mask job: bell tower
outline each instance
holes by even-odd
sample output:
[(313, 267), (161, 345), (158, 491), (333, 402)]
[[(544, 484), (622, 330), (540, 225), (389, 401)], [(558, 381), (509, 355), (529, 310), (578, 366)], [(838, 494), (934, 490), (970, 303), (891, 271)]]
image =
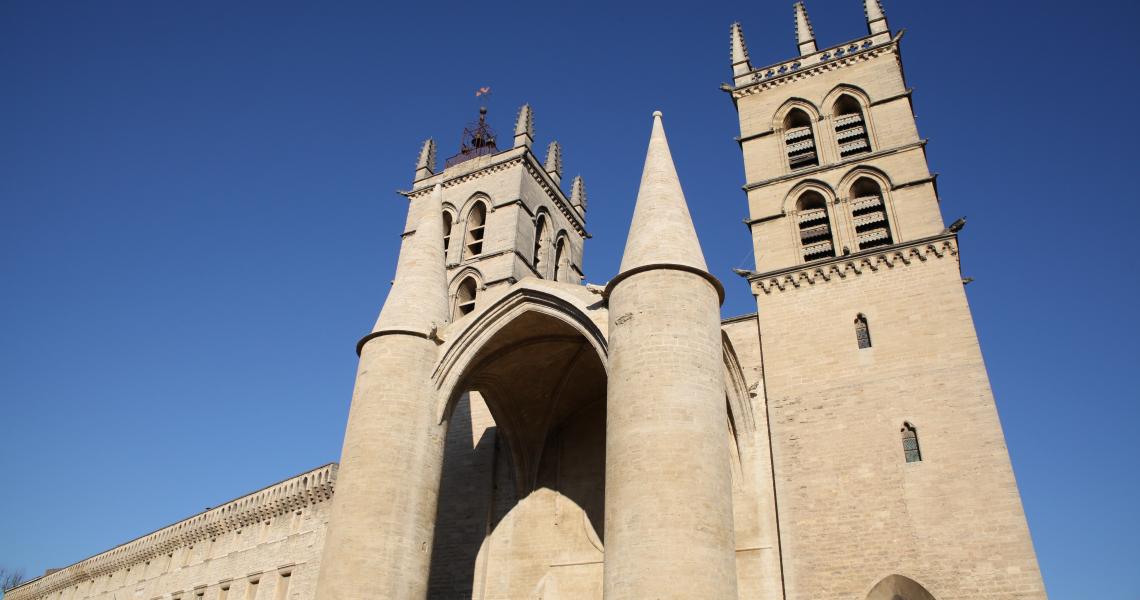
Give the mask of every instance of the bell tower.
[(533, 151), (535, 132), (532, 108), (524, 104), (517, 115), (512, 145), (500, 149), (500, 140), (488, 121), (488, 109), (481, 107), (478, 119), (463, 130), (458, 152), (445, 160), (442, 169), (436, 169), (436, 142), (430, 138), (422, 145), (411, 191), (402, 192), (411, 202), (407, 232), (418, 219), (417, 201), (427, 196), (435, 185), (442, 185), (445, 258), (452, 318), (458, 319), (499, 295), (512, 284), (529, 276), (568, 283), (579, 283), (583, 280), (582, 262), (584, 242), (589, 236), (585, 228), (586, 204), (585, 186), (580, 176), (571, 181), (569, 197), (563, 190), (562, 146), (555, 140), (548, 144), (543, 161)]
[(724, 86), (738, 112), (748, 208), (756, 271), (747, 274), (757, 303), (787, 599), (843, 598), (1046, 598), (965, 292), (959, 264), (959, 222), (945, 227), (936, 182), (925, 157), (926, 140), (919, 136), (901, 61), (901, 32), (892, 34), (880, 0), (864, 0), (868, 35), (836, 45), (819, 44), (803, 1), (792, 5), (796, 56), (763, 67), (753, 62), (739, 22), (730, 28), (732, 84)]

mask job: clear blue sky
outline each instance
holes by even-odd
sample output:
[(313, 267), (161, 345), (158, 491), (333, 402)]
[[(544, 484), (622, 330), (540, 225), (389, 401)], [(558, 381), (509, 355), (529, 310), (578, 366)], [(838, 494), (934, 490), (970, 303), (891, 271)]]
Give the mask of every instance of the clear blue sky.
[[(631, 215), (653, 109), (663, 110), (672, 148), (709, 264), (728, 287), (725, 315), (755, 310), (747, 288), (729, 269), (751, 265), (734, 109), (717, 85), (730, 78), (728, 24), (742, 20), (754, 63), (774, 62), (794, 54), (791, 1), (676, 3), (559, 3), (201, 2), (7, 0), (0, 6), (0, 563), (34, 574), (78, 559), (338, 456), (355, 370), (354, 342), (371, 326), (391, 280), (405, 203), (393, 190), (408, 187), (420, 141), (434, 135), (445, 157), (456, 150), (462, 126), (476, 116), (475, 88), (491, 85), (490, 120), (505, 135), (524, 101), (535, 108), (538, 144), (562, 140), (568, 176), (584, 174), (590, 194), (588, 280), (602, 283), (615, 272)], [(1140, 11), (1135, 3), (885, 0), (892, 28), (905, 27), (904, 64), (948, 221), (968, 214), (962, 257), (969, 293), (1046, 583), (1055, 599), (1136, 600), (1140, 595), (1140, 503), (1137, 370), (1140, 366), (1135, 236), (1138, 219), (1136, 92)], [(808, 0), (820, 45), (839, 43), (865, 32), (860, 0)]]

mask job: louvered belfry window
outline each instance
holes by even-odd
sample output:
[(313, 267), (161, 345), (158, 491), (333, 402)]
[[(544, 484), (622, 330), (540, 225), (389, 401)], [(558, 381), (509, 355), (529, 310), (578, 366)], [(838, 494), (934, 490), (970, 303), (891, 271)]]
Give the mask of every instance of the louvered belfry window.
[(856, 181), (851, 190), (852, 199), (851, 204), (853, 222), (855, 229), (859, 250), (865, 250), (881, 246), (893, 244), (883, 193), (878, 183), (866, 176)]
[(920, 462), (922, 459), (916, 429), (909, 423), (904, 423), (901, 432), (901, 436), (905, 459), (907, 463)]
[(810, 117), (807, 113), (799, 109), (793, 109), (786, 117), (784, 123), (784, 140), (790, 168), (794, 170), (819, 164), (816, 143)]
[(836, 138), (838, 144), (840, 157), (844, 158), (871, 151), (867, 127), (862, 109), (858, 101), (848, 95), (843, 95), (834, 105), (834, 123)]
[(456, 295), (454, 319), (469, 314), (474, 310), (477, 291), (477, 284), (475, 279), (471, 277), (467, 277), (459, 284)]
[(835, 256), (831, 226), (825, 198), (816, 191), (808, 191), (801, 196), (797, 203), (797, 212), (798, 228), (804, 261), (807, 262)]
[(482, 253), (484, 236), (484, 231), (486, 216), (486, 206), (481, 202), (477, 202), (468, 213), (467, 222), (466, 249), (468, 256), (476, 256)]

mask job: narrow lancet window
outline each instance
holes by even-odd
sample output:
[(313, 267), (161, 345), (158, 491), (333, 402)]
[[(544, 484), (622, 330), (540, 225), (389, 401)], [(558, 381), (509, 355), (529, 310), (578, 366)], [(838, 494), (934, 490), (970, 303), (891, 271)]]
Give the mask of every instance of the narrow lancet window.
[(871, 151), (866, 123), (860, 103), (849, 95), (843, 95), (836, 102), (834, 106), (834, 124), (840, 157), (844, 158)]
[(535, 232), (533, 262), (534, 269), (540, 278), (544, 276), (545, 263), (544, 256), (546, 252), (547, 238), (548, 234), (547, 227), (547, 220), (545, 215), (540, 214), (537, 219)]
[(904, 422), (901, 432), (901, 436), (905, 459), (907, 463), (920, 462), (922, 459), (916, 429), (909, 423)]
[(468, 314), (474, 310), (477, 293), (477, 285), (474, 277), (466, 277), (460, 284), (457, 290), (455, 304), (454, 318), (458, 318)]
[(561, 282), (570, 282), (563, 279), (568, 275), (569, 259), (569, 255), (567, 251), (566, 238), (560, 238), (556, 248), (554, 280)]
[(851, 202), (852, 214), (859, 250), (865, 250), (881, 246), (889, 245), (893, 243), (883, 192), (878, 183), (867, 177), (862, 177), (855, 182), (851, 189)]
[(450, 246), (451, 237), (453, 222), (453, 217), (450, 212), (444, 211), (442, 215), (443, 229), (443, 240), (445, 256)]
[(466, 249), (468, 256), (476, 256), (482, 253), (483, 249), (484, 233), (486, 214), (486, 206), (481, 202), (474, 205), (468, 214), (467, 223)]
[(792, 109), (784, 120), (784, 135), (786, 151), (790, 168), (794, 170), (819, 164), (813, 130), (811, 124), (811, 117), (801, 109)]
[(860, 314), (855, 318), (855, 329), (858, 347), (860, 349), (870, 348), (872, 346), (867, 319), (864, 315)]
[(807, 262), (835, 256), (831, 227), (826, 200), (820, 193), (813, 191), (808, 191), (801, 196), (797, 203), (797, 210), (798, 228), (804, 261)]

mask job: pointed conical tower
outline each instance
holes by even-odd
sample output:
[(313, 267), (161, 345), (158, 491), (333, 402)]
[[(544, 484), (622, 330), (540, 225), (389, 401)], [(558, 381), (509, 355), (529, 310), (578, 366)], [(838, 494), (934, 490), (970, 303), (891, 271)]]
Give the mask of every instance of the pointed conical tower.
[(805, 4), (801, 1), (794, 4), (794, 8), (796, 27), (796, 39), (800, 55), (802, 56), (814, 53), (817, 49), (814, 33), (807, 11)]
[[(411, 205), (409, 209), (418, 215), (414, 232), (405, 238), (393, 284), (372, 333), (358, 343), (360, 361), (343, 448), (337, 487), (322, 558), (316, 597), (328, 600), (362, 600), (374, 598), (423, 598), (426, 594), (442, 455), (443, 429), (435, 420), (429, 382), (438, 347), (433, 340), (434, 329), (448, 320), (447, 286), (443, 255), (442, 188), (437, 184), (431, 194), (423, 197), (421, 206)], [(368, 573), (368, 586), (361, 586), (360, 574)]]
[(746, 74), (752, 71), (748, 53), (741, 25), (738, 21), (731, 25), (730, 32), (731, 58), (734, 77)]
[(869, 34), (884, 33), (889, 33), (889, 28), (883, 8), (881, 4), (880, 0), (864, 0), (864, 9), (867, 21)]
[(719, 305), (724, 293), (716, 279), (708, 273), (676, 172), (661, 121), (661, 113), (656, 112), (635, 210), (619, 273), (607, 286), (610, 314), (607, 404), (604, 595), (607, 600), (654, 598), (682, 598), (737, 599), (730, 463), (725, 435), (727, 419), (722, 359)]
[(548, 146), (546, 157), (544, 164), (544, 168), (548, 175), (558, 184), (561, 182), (562, 172), (562, 155), (560, 143), (556, 141), (552, 141)]

